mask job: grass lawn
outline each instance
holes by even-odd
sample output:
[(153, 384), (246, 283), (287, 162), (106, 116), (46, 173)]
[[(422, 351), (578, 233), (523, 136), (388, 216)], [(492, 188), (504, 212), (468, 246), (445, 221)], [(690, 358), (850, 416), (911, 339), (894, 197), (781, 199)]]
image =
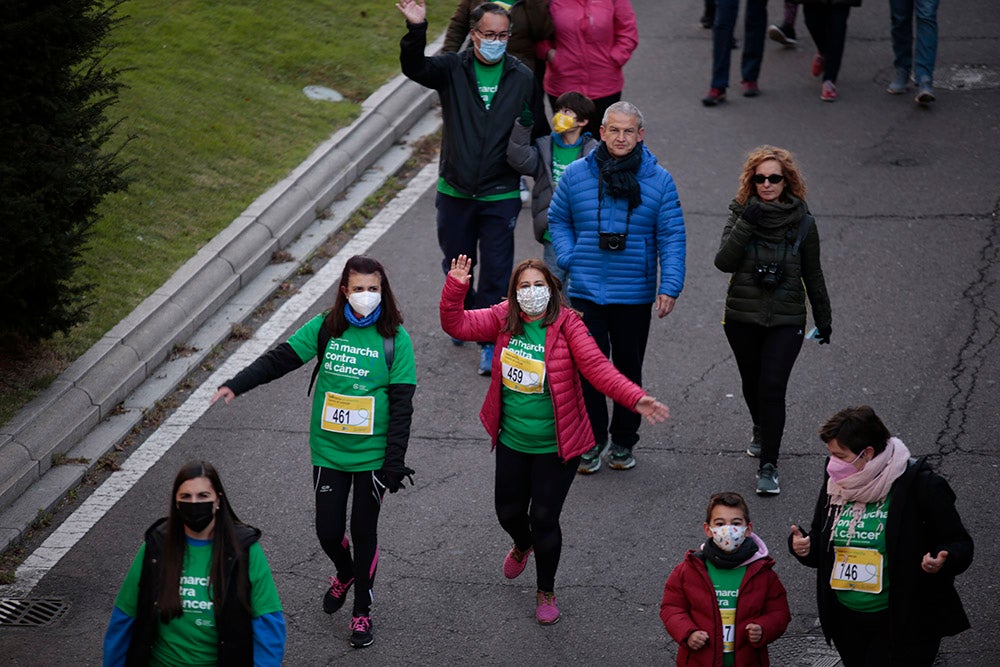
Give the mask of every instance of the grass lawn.
[[(130, 190), (105, 199), (78, 277), (95, 285), (88, 321), (65, 335), (0, 359), (0, 424), (4, 422), (152, 292), (271, 185), (280, 180), (320, 143), (357, 117), (363, 99), (399, 72), (398, 43), (406, 27), (392, 0), (353, 0), (349, 2), (306, 0), (219, 2), (215, 0), (129, 0), (120, 7), (126, 17), (114, 35), (117, 45), (105, 61), (112, 67), (130, 68), (121, 77), (128, 86), (109, 115), (123, 120), (111, 145), (117, 146), (130, 136), (121, 156), (132, 163)], [(444, 29), (455, 1), (427, 3), (433, 34)], [(345, 102), (310, 101), (301, 90), (310, 84), (330, 87), (344, 95)]]

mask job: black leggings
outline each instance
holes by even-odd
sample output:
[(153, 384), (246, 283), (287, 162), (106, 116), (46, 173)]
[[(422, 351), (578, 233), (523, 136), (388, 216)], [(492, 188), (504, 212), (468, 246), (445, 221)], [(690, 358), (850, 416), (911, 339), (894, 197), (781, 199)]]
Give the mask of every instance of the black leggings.
[(786, 391), (790, 373), (803, 343), (803, 328), (798, 326), (783, 326), (767, 327), (751, 324), (728, 322), (723, 327), (735, 357), (741, 377), (743, 395), (754, 424), (760, 428), (761, 449), (760, 466), (769, 463), (776, 465), (785, 423)]
[(813, 39), (818, 51), (824, 58), (824, 67), (821, 80), (829, 80), (836, 83), (841, 65), (846, 41), (847, 22), (851, 7), (843, 5), (812, 4), (808, 3), (803, 5), (804, 22)]
[[(378, 562), (378, 549), (377, 532), (378, 518), (385, 489), (376, 482), (372, 471), (351, 473), (313, 465), (314, 488), (316, 503), (315, 526), (320, 545), (335, 566), (337, 575), (342, 582), (354, 578), (354, 596), (353, 615), (369, 615), (372, 601), (372, 589)], [(351, 537), (354, 543), (354, 558), (346, 535), (346, 519), (347, 501), (353, 482), (354, 490), (351, 517)]]
[(496, 514), (502, 527), (512, 538), (515, 546), (522, 551), (534, 546), (538, 591), (554, 592), (554, 580), (561, 552), (562, 537), (559, 519), (563, 505), (577, 470), (579, 457), (563, 463), (556, 454), (528, 454), (516, 451), (500, 443), (496, 449), (495, 497)]

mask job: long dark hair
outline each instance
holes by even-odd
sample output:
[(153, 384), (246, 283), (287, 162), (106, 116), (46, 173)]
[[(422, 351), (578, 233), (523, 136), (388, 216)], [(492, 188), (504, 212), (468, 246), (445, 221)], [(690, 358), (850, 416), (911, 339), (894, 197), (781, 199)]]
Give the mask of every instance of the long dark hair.
[(550, 291), (550, 299), (541, 322), (542, 326), (546, 327), (555, 322), (559, 315), (561, 308), (568, 306), (561, 291), (561, 281), (556, 277), (542, 260), (534, 258), (524, 260), (515, 267), (510, 280), (507, 298), (509, 307), (503, 330), (508, 331), (513, 335), (519, 335), (523, 333), (522, 311), (516, 297), (517, 285), (523, 272), (528, 269), (535, 269), (541, 272)]
[[(383, 338), (394, 338), (403, 321), (403, 317), (392, 292), (384, 266), (375, 259), (361, 255), (355, 255), (346, 262), (344, 267), (333, 307), (327, 314), (324, 324), (333, 339), (341, 336), (347, 329), (349, 324), (344, 314), (344, 308), (348, 301), (344, 293), (347, 288), (351, 272), (365, 275), (379, 274), (381, 283), (381, 313), (375, 325), (378, 332)], [(324, 351), (320, 350), (316, 353), (321, 357)]]
[[(184, 465), (176, 474), (170, 497), (170, 509), (166, 525), (167, 534), (163, 549), (162, 565), (158, 603), (161, 621), (167, 622), (182, 615), (182, 610), (179, 592), (185, 552), (187, 545), (183, 522), (178, 514), (176, 496), (181, 485), (187, 481), (203, 477), (209, 480), (218, 498), (218, 509), (215, 516), (210, 574), (211, 593), (216, 612), (221, 614), (223, 597), (226, 589), (225, 555), (227, 551), (240, 556), (241, 547), (236, 536), (235, 527), (242, 524), (229, 503), (217, 471), (210, 463), (203, 461), (193, 461)], [(249, 602), (245, 584), (242, 577), (237, 577), (237, 596), (245, 608), (249, 609)]]

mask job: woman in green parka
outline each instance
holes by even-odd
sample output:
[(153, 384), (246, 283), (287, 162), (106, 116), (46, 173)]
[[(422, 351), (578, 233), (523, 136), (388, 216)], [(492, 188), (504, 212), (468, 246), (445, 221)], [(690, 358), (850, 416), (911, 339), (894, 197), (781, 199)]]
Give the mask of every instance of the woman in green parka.
[(806, 186), (789, 151), (765, 145), (751, 151), (744, 164), (737, 195), (729, 206), (730, 212), (715, 260), (716, 268), (732, 274), (727, 292), (724, 329), (738, 365), (744, 397), (753, 422), (753, 436), (746, 453), (759, 459), (756, 490), (759, 495), (780, 494), (777, 463), (785, 419), (785, 394), (790, 373), (801, 348), (807, 319), (806, 298), (811, 306), (819, 344), (830, 342), (832, 314), (821, 265), (819, 233), (805, 201)]

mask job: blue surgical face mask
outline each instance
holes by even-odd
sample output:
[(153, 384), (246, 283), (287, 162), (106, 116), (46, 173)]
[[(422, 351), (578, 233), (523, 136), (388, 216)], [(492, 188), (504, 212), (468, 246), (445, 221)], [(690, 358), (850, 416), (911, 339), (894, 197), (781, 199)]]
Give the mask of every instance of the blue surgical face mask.
[(507, 41), (481, 39), (478, 50), (483, 59), (492, 64), (500, 61), (503, 57), (505, 53), (507, 45)]

